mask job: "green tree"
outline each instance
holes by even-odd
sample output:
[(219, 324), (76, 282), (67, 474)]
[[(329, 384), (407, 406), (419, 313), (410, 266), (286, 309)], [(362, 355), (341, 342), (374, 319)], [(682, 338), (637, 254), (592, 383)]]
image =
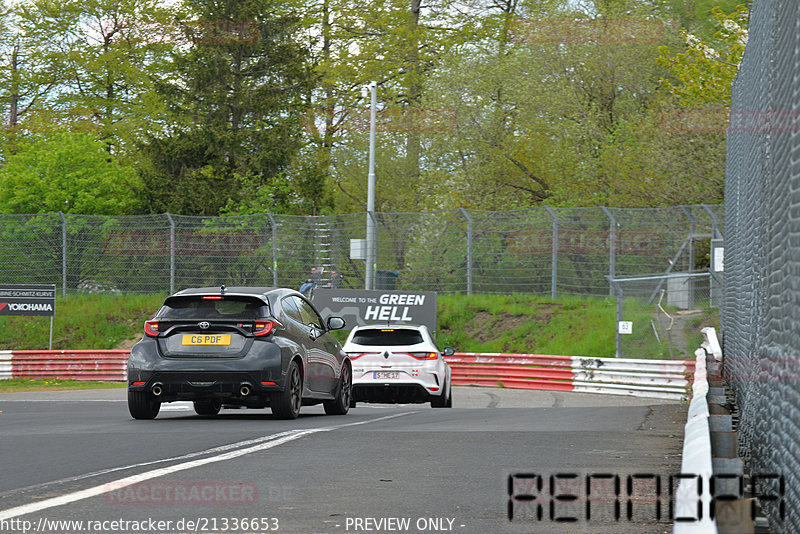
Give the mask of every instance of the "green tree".
[(16, 152), (8, 156), (0, 169), (0, 212), (26, 214), (61, 212), (79, 214), (131, 214), (137, 204), (137, 183), (134, 170), (118, 163), (107, 151), (106, 143), (98, 140), (93, 133), (60, 131), (44, 136), (36, 136), (18, 144)]
[[(149, 132), (142, 149), (148, 160), (141, 170), (147, 190), (146, 202), (150, 210), (202, 215), (216, 214), (226, 205), (234, 213), (248, 191), (243, 180), (257, 188), (271, 188), (273, 180), (287, 172), (299, 147), (300, 116), (305, 104), (302, 98), (312, 82), (303, 50), (296, 42), (297, 20), (279, 2), (272, 0), (226, 0), (222, 1), (188, 0), (183, 7), (196, 20), (184, 26), (192, 45), (173, 54), (172, 75), (157, 89), (169, 106), (168, 121), (161, 130)], [(262, 210), (281, 211), (287, 208), (279, 203), (261, 206)]]
[(153, 127), (159, 116), (160, 101), (153, 96), (153, 82), (164, 74), (162, 59), (175, 44), (169, 36), (169, 12), (160, 6), (159, 0), (34, 0), (16, 5), (9, 14), (12, 24), (11, 40), (6, 45), (7, 52), (4, 65), (8, 80), (9, 124), (26, 129), (31, 126), (20, 122), (27, 116), (39, 115), (39, 126), (45, 123), (43, 116), (60, 127), (77, 119), (95, 123), (110, 152), (130, 154), (134, 141), (145, 130)]
[(679, 101), (683, 106), (721, 105), (728, 108), (731, 97), (731, 86), (744, 52), (748, 37), (749, 10), (742, 4), (736, 10), (728, 14), (715, 7), (712, 11), (715, 32), (707, 40), (688, 31), (680, 32), (686, 43), (685, 50), (677, 54), (664, 47), (658, 61), (668, 67), (670, 76), (665, 76), (662, 82)]
[(437, 0), (423, 4), (416, 0), (382, 0), (378, 2), (322, 0), (306, 4), (304, 15), (315, 72), (321, 77), (318, 87), (308, 95), (309, 109), (306, 122), (307, 146), (302, 155), (311, 162), (306, 167), (316, 169), (326, 189), (333, 187), (337, 211), (363, 210), (366, 203), (365, 183), (369, 124), (369, 98), (362, 97), (361, 88), (373, 80), (378, 83), (378, 151), (377, 180), (379, 185), (376, 203), (379, 210), (405, 209), (425, 203), (427, 186), (420, 170), (425, 166), (425, 122), (438, 111), (426, 109), (423, 100), (427, 82), (452, 43), (462, 39), (472, 19), (463, 16), (455, 0)]
[(648, 206), (688, 202), (712, 202), (719, 197), (724, 166), (724, 139), (716, 132), (698, 134), (670, 126), (665, 120), (675, 108), (683, 109), (660, 82), (669, 72), (657, 59), (663, 49), (679, 52), (682, 41), (673, 21), (674, 13), (642, 1), (612, 0), (592, 2), (498, 2), (484, 13), (478, 39), (453, 48), (430, 82), (430, 107), (452, 109), (456, 118), (453, 130), (431, 139), (428, 158), (438, 163), (425, 171), (440, 207), (464, 206), (485, 209), (523, 208), (543, 203), (568, 206)]
[(31, 112), (46, 105), (48, 98), (61, 79), (52, 51), (49, 32), (36, 28), (32, 22), (38, 15), (36, 5), (11, 6), (0, 14), (0, 91), (0, 99), (6, 112), (5, 125), (13, 129), (17, 127), (21, 119)]

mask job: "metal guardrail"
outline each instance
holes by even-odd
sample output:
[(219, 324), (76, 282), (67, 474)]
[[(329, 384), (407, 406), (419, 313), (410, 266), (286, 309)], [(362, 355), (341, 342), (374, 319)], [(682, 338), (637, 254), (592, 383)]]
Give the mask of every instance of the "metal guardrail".
[(12, 351), (0, 351), (0, 379), (5, 379), (12, 378), (12, 363), (11, 365)]
[[(534, 389), (627, 395), (680, 400), (685, 399), (694, 369), (694, 363), (690, 361), (679, 361), (558, 356), (526, 354), (458, 353), (446, 358), (453, 371), (453, 385), (475, 385), (524, 389)], [(58, 377), (63, 379), (125, 381), (127, 361), (130, 352), (126, 350), (111, 350), (103, 351), (82, 350), (78, 351), (0, 351), (0, 378), (33, 378)]]
[(118, 350), (96, 351), (92, 350), (60, 351), (5, 351), (0, 354), (0, 379), (19, 378), (54, 378), (74, 380), (122, 381), (127, 380), (127, 362), (130, 351), (124, 350)]
[[(718, 534), (716, 522), (709, 513), (712, 498), (709, 492), (702, 490), (709, 485), (713, 474), (712, 452), (709, 423), (709, 408), (707, 400), (709, 389), (706, 364), (706, 352), (702, 348), (695, 351), (696, 359), (692, 399), (689, 406), (687, 422), (685, 426), (682, 456), (681, 473), (688, 474), (692, 477), (681, 479), (676, 490), (675, 499), (675, 518), (694, 518), (699, 516), (698, 520), (675, 522), (673, 528), (673, 534)], [(698, 506), (702, 506), (703, 511), (698, 512)]]
[(694, 362), (678, 360), (658, 360), (536, 355), (531, 354), (471, 353), (458, 353), (446, 358), (453, 371), (453, 385), (473, 385), (514, 388), (624, 395), (679, 400), (687, 399), (691, 376), (694, 372)]

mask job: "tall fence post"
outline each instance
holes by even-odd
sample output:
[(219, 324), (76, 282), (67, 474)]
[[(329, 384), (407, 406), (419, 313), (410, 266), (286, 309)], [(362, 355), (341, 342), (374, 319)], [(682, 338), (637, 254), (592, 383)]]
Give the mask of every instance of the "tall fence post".
[(472, 245), (472, 220), (464, 208), (458, 208), (467, 222), (467, 295), (472, 295), (473, 278), (473, 274), (472, 270), (473, 266)]
[(716, 241), (723, 238), (719, 229), (719, 220), (707, 204), (702, 204), (701, 206), (709, 216), (712, 222), (712, 237), (710, 245), (710, 256), (712, 261), (710, 269), (709, 292), (710, 307), (714, 307), (718, 299), (717, 292), (717, 286), (723, 287), (715, 275), (720, 273), (715, 273), (714, 262), (715, 254), (714, 250)]
[(623, 291), (619, 283), (618, 283), (612, 279), (610, 282), (615, 289), (616, 297), (616, 313), (615, 336), (615, 357), (618, 358), (622, 357), (622, 334), (620, 330), (620, 324), (623, 318)]
[(176, 251), (175, 234), (176, 234), (174, 221), (170, 213), (165, 213), (166, 216), (170, 225), (170, 283), (169, 294), (171, 295), (175, 293), (175, 266), (176, 268), (175, 259)]
[(553, 222), (552, 251), (551, 291), (551, 297), (554, 301), (557, 297), (557, 278), (558, 256), (558, 221), (555, 212), (549, 207), (545, 205), (545, 209), (552, 218)]
[(278, 270), (277, 247), (277, 229), (275, 220), (272, 214), (268, 213), (267, 212), (267, 216), (270, 222), (272, 234), (272, 258), (273, 286), (278, 288)]
[[(609, 219), (610, 223), (609, 248), (609, 276), (611, 280), (615, 279), (616, 246), (616, 221), (608, 208), (604, 206), (602, 208), (603, 211)], [(609, 284), (609, 296), (614, 296), (614, 287), (610, 280)]]
[(378, 259), (377, 238), (377, 221), (374, 212), (367, 211), (368, 223), (368, 232), (370, 224), (372, 228), (372, 238), (368, 237), (366, 244), (367, 250), (367, 260), (365, 266), (365, 290), (371, 290), (375, 289), (375, 282), (376, 268)]
[(63, 296), (67, 296), (67, 226), (66, 219), (62, 211), (58, 211), (62, 222), (62, 292)]
[[(689, 255), (689, 272), (694, 272), (695, 266), (695, 245), (696, 221), (689, 210), (686, 206), (680, 205), (681, 208), (689, 220), (690, 222)], [(687, 283), (689, 284), (688, 293), (688, 309), (694, 309), (694, 290), (695, 286), (693, 278), (688, 278)]]
[(712, 223), (712, 232), (713, 238), (717, 239), (718, 238), (722, 238), (721, 232), (719, 230), (719, 223), (718, 219), (709, 206), (705, 204), (700, 205), (711, 219)]

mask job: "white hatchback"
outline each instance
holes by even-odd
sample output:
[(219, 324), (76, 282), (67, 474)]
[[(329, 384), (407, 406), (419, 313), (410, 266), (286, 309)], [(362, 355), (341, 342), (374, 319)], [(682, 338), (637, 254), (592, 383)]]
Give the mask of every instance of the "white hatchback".
[(387, 403), (421, 403), (430, 402), (432, 407), (452, 407), (451, 370), (443, 356), (453, 355), (454, 350), (448, 347), (440, 352), (426, 326), (403, 325), (384, 326), (356, 326), (349, 335), (343, 347), (353, 365), (353, 392), (351, 406), (355, 406), (356, 401), (365, 401)]

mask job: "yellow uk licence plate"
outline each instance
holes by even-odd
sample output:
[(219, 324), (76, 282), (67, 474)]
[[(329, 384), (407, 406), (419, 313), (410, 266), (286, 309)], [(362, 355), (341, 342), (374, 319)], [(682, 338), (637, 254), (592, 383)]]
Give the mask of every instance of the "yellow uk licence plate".
[(184, 334), (182, 338), (182, 345), (230, 345), (231, 339), (231, 334)]

